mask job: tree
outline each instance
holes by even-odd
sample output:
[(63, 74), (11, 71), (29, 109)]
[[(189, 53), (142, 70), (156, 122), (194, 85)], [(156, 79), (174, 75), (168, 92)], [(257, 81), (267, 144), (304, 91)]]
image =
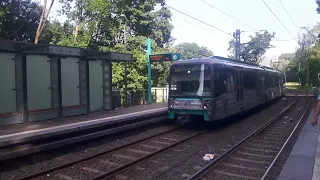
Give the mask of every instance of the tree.
[[(275, 33), (273, 32), (272, 34), (267, 31), (264, 31), (264, 33), (255, 33), (255, 36), (250, 36), (250, 41), (246, 43), (242, 43), (240, 49), (240, 57), (242, 61), (257, 63), (261, 60), (262, 56), (266, 53), (266, 50), (274, 47), (275, 46), (271, 45), (271, 40), (275, 37)], [(230, 54), (229, 57), (235, 58), (235, 41), (234, 39), (229, 41), (229, 46), (228, 50)]]
[(34, 40), (36, 30), (39, 23), (41, 8), (38, 4), (30, 0), (22, 0), (18, 1), (12, 0), (2, 0), (0, 3), (0, 38), (11, 40), (26, 42), (33, 42)]
[(294, 54), (292, 53), (284, 53), (286, 54), (281, 54), (278, 59), (278, 62), (272, 64), (272, 67), (282, 72), (286, 72), (288, 66), (290, 62), (292, 62), (294, 58)]
[[(23, 8), (27, 8), (34, 4), (34, 8), (29, 10), (19, 18), (13, 18), (13, 20), (23, 20), (27, 22), (17, 24), (25, 26), (29, 29), (20, 32), (28, 33), (28, 36), (19, 33), (17, 40), (30, 36), (26, 41), (31, 42), (37, 42), (35, 39), (35, 33), (37, 29), (42, 33), (37, 43), (50, 43), (60, 45), (85, 48), (104, 51), (111, 51), (124, 52), (133, 54), (134, 63), (128, 63), (128, 89), (141, 89), (147, 87), (147, 58), (146, 54), (147, 36), (152, 38), (152, 53), (165, 52), (169, 52), (169, 48), (173, 41), (171, 34), (173, 27), (171, 23), (171, 12), (165, 5), (165, 0), (141, 0), (139, 1), (125, 0), (59, 0), (62, 6), (59, 12), (67, 17), (67, 21), (62, 24), (55, 20), (49, 20), (44, 24), (39, 22), (41, 18), (45, 20), (45, 12), (41, 10), (41, 6), (29, 0), (12, 1), (11, 0), (0, 1), (0, 35), (11, 31), (15, 32), (12, 27), (12, 21), (8, 23), (12, 15), (7, 15), (7, 9), (11, 10), (15, 8), (7, 7), (12, 4)], [(168, 64), (152, 64), (153, 72), (153, 86), (163, 86), (166, 81), (166, 76), (168, 73)], [(124, 72), (123, 63), (116, 63), (112, 66), (113, 70), (113, 87), (123, 89), (124, 85)], [(127, 17), (127, 21), (125, 22), (119, 18), (122, 13)], [(125, 33), (127, 38), (126, 48), (125, 49), (124, 38)], [(13, 11), (15, 16), (20, 16), (20, 14)], [(155, 11), (155, 6), (161, 7)], [(124, 23), (127, 23), (124, 31)], [(10, 37), (4, 39), (14, 39)], [(26, 1), (30, 4), (25, 5)], [(5, 15), (5, 20), (2, 19)]]
[(202, 57), (206, 57), (213, 56), (213, 52), (206, 47), (203, 46), (201, 47), (195, 43), (188, 43), (187, 42), (179, 44), (174, 47), (174, 51), (178, 52), (180, 53), (182, 57), (180, 58), (184, 59), (193, 58)]

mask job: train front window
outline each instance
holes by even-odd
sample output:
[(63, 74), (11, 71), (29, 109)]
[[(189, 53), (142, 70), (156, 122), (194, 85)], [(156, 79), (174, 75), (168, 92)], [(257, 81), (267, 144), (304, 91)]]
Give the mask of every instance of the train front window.
[(172, 96), (210, 96), (211, 94), (211, 89), (210, 66), (203, 64), (196, 64), (192, 65), (188, 64), (189, 65), (176, 65), (172, 67), (170, 75), (171, 75), (171, 89), (170, 91)]

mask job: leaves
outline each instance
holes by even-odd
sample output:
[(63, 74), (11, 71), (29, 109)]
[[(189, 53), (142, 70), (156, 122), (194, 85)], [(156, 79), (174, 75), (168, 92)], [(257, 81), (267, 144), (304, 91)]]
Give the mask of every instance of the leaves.
[[(4, 0), (0, 2), (0, 38), (29, 42), (34, 42), (38, 26), (43, 30), (39, 39), (39, 43), (48, 43), (66, 46), (70, 46), (105, 51), (125, 52), (133, 54), (134, 63), (128, 63), (128, 89), (141, 89), (147, 87), (147, 53), (146, 55), (147, 36), (152, 38), (152, 53), (164, 52), (168, 52), (172, 42), (171, 33), (173, 26), (171, 23), (171, 11), (165, 7), (165, 0), (141, 0), (137, 1), (125, 0), (58, 0), (62, 5), (59, 11), (61, 15), (65, 15), (68, 19), (63, 24), (56, 20), (48, 20), (44, 25), (39, 22), (42, 10), (40, 5), (32, 0), (22, 0), (18, 1), (8, 0)], [(165, 86), (167, 77), (169, 64), (156, 63), (152, 65), (152, 78), (153, 86)], [(112, 67), (113, 71), (113, 87), (123, 89), (124, 87), (124, 63), (114, 63)], [(123, 13), (126, 17), (126, 20), (120, 17)], [(156, 5), (160, 7), (155, 10)], [(126, 45), (124, 40), (126, 36)]]
[(196, 58), (199, 57), (206, 57), (213, 56), (213, 52), (206, 47), (202, 46), (202, 47), (199, 46), (195, 43), (183, 43), (179, 44), (173, 48), (174, 50), (174, 51), (178, 52), (182, 55), (182, 59)]
[(0, 33), (0, 38), (25, 42), (34, 42), (35, 33), (37, 29), (39, 22), (41, 11), (40, 6), (36, 3), (30, 0), (22, 0), (18, 1), (12, 0), (0, 0), (0, 16), (1, 14), (0, 22), (1, 26)]
[[(266, 52), (266, 50), (274, 47), (275, 46), (271, 45), (271, 40), (275, 37), (275, 33), (269, 33), (268, 31), (264, 31), (264, 33), (259, 32), (255, 33), (255, 36), (250, 36), (250, 41), (246, 43), (242, 43), (240, 49), (240, 57), (242, 61), (252, 62), (255, 63), (259, 63), (262, 57)], [(234, 58), (235, 56), (235, 41), (234, 39), (229, 41), (229, 46), (228, 50), (230, 54), (229, 57)]]

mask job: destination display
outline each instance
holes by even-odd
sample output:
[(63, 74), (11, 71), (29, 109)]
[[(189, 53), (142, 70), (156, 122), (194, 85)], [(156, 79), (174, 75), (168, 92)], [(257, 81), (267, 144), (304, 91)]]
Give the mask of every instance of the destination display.
[(160, 62), (165, 61), (170, 62), (178, 60), (182, 57), (181, 56), (179, 53), (166, 53), (164, 54), (154, 54), (149, 56), (151, 62)]
[[(185, 66), (181, 65), (173, 68), (173, 72), (179, 73), (180, 72), (188, 72), (188, 71), (192, 72), (197, 71), (201, 71), (201, 64), (196, 64), (198, 65), (190, 66), (191, 65)], [(204, 65), (204, 70), (208, 70), (209, 68), (209, 66), (208, 65)]]

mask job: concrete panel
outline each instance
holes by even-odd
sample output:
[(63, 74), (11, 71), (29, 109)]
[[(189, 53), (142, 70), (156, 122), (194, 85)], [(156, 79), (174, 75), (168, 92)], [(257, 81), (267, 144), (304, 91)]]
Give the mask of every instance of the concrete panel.
[(78, 106), (80, 107), (64, 108), (63, 111), (63, 117), (73, 116), (87, 114), (87, 107), (85, 106)]
[(0, 53), (0, 96), (0, 113), (16, 112), (16, 84), (15, 77), (16, 79), (15, 70), (15, 65), (14, 54), (4, 53)]
[(67, 57), (69, 58), (61, 59), (61, 76), (62, 102), (62, 106), (65, 107), (72, 106), (76, 106), (80, 104), (79, 85), (79, 59), (77, 58), (73, 58)]
[(46, 109), (51, 108), (51, 89), (50, 64), (50, 60), (49, 58), (45, 56), (33, 55), (28, 55), (26, 58), (26, 62), (27, 82), (27, 86), (28, 106), (28, 110), (33, 110)]
[(0, 125), (7, 125), (14, 124), (23, 123), (23, 115), (21, 112), (21, 114), (9, 116), (0, 116)]
[(58, 118), (58, 109), (55, 109), (51, 110), (42, 111), (34, 112), (29, 112), (29, 122), (32, 122), (41, 120), (54, 119)]
[(89, 61), (89, 74), (90, 100), (90, 111), (94, 111), (103, 110), (103, 80), (102, 61), (100, 60), (96, 61)]

